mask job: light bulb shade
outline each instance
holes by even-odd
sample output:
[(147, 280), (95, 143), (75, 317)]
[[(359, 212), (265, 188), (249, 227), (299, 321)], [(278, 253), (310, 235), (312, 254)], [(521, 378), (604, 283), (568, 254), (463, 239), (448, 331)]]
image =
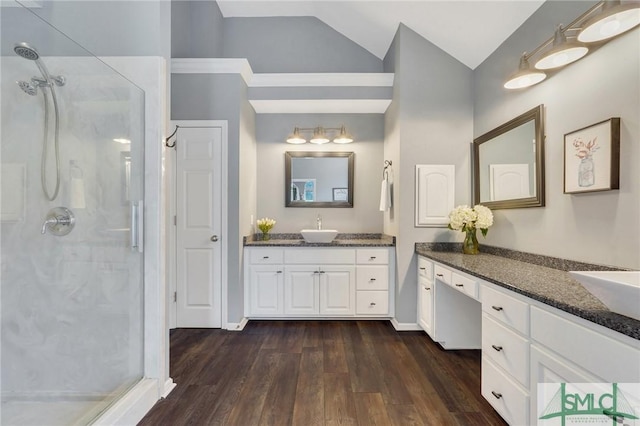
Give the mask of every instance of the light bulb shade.
[(552, 69), (560, 67), (576, 61), (585, 56), (588, 52), (588, 48), (576, 42), (567, 41), (561, 26), (558, 26), (555, 33), (552, 49), (545, 53), (543, 57), (536, 62), (535, 68), (541, 70)]
[(306, 139), (303, 138), (300, 134), (299, 128), (295, 126), (293, 133), (289, 135), (286, 141), (287, 143), (294, 144), (302, 144), (306, 143)]
[(333, 142), (336, 143), (341, 144), (345, 144), (353, 142), (353, 139), (351, 135), (347, 133), (346, 129), (344, 125), (342, 125), (340, 129), (340, 133), (334, 138)]
[(512, 75), (504, 85), (505, 89), (519, 89), (529, 87), (543, 81), (546, 77), (545, 73), (531, 68), (525, 54), (521, 58), (518, 72)]
[(596, 42), (609, 39), (630, 30), (640, 24), (640, 3), (632, 3), (621, 5), (619, 1), (605, 1), (601, 12), (585, 23), (582, 30), (578, 36), (578, 41), (587, 43)]
[(324, 144), (330, 142), (330, 141), (326, 136), (323, 128), (322, 127), (319, 127), (315, 128), (313, 136), (310, 140), (311, 143), (316, 144)]

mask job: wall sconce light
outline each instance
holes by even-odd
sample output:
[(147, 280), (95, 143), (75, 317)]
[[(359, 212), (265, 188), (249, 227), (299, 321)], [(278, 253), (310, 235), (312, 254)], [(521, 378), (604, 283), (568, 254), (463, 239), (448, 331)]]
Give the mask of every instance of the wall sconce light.
[[(543, 70), (550, 70), (557, 69), (576, 61), (583, 57), (589, 52), (589, 48), (581, 43), (605, 42), (616, 36), (635, 28), (640, 22), (640, 3), (636, 2), (625, 4), (621, 4), (619, 0), (604, 0), (599, 2), (578, 17), (566, 27), (558, 26), (553, 36), (529, 53), (524, 53), (520, 60), (519, 70), (503, 85), (507, 89), (517, 89), (529, 87), (542, 81), (546, 78), (546, 74)], [(530, 69), (529, 60), (536, 55), (541, 56), (535, 63), (536, 70)], [(573, 35), (568, 36), (567, 32), (577, 33), (577, 36)]]
[(312, 137), (308, 142), (319, 145), (331, 142), (331, 140), (327, 135), (327, 131), (334, 132), (333, 143), (344, 144), (353, 142), (353, 138), (346, 130), (345, 126), (343, 125), (339, 128), (325, 128), (320, 126), (313, 128), (303, 128), (295, 127), (293, 133), (288, 136), (285, 142), (292, 144), (303, 144), (308, 141), (303, 137), (301, 133), (304, 132), (312, 133)]

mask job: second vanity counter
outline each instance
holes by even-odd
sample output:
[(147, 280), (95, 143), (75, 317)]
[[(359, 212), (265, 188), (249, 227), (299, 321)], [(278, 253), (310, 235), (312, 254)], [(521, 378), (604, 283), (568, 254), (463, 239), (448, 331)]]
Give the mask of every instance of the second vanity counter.
[[(612, 312), (594, 296), (568, 274), (567, 270), (601, 270), (614, 269), (579, 263), (510, 251), (509, 256), (514, 254), (521, 255), (523, 259), (534, 257), (548, 261), (551, 266), (544, 266), (531, 262), (494, 254), (481, 253), (477, 255), (464, 255), (459, 250), (453, 251), (449, 245), (435, 246), (429, 244), (416, 243), (417, 254), (442, 263), (543, 303), (634, 338), (640, 340), (640, 321)], [(487, 250), (502, 250), (487, 246)]]
[(292, 233), (286, 234), (271, 234), (269, 240), (264, 241), (260, 239), (261, 234), (244, 237), (244, 246), (249, 247), (391, 247), (395, 246), (395, 237), (383, 234), (363, 233), (353, 234), (343, 233), (339, 233), (331, 243), (307, 243), (303, 238), (301, 234)]

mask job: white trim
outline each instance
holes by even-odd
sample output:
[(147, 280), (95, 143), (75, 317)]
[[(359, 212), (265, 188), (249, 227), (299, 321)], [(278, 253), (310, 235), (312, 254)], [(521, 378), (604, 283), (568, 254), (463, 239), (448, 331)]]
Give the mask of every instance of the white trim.
[(249, 100), (256, 113), (261, 114), (286, 113), (296, 113), (300, 114), (309, 113), (361, 113), (384, 114), (391, 103), (391, 99), (307, 99), (285, 100), (277, 99), (279, 100)]
[(37, 9), (43, 7), (43, 0), (20, 0), (23, 5), (19, 4), (13, 0), (0, 0), (0, 7), (21, 7), (23, 6), (30, 9), (34, 8)]
[(99, 426), (122, 425), (132, 425), (136, 424), (140, 421), (159, 399), (158, 388), (158, 379), (143, 379), (121, 398), (112, 405), (105, 413), (98, 417), (92, 425)]
[(162, 398), (166, 398), (174, 389), (177, 385), (173, 380), (174, 379), (170, 378), (165, 382), (164, 386), (164, 390), (161, 395), (160, 397)]
[(390, 320), (390, 321), (392, 325), (396, 331), (423, 331), (422, 327), (418, 326), (420, 325), (416, 323), (399, 323), (395, 317)]
[(251, 87), (344, 87), (348, 86), (353, 87), (393, 87), (394, 73), (260, 73), (256, 73), (248, 85)]
[(248, 322), (248, 318), (244, 317), (243, 317), (240, 323), (227, 323), (225, 328), (229, 331), (242, 331)]
[(244, 58), (182, 58), (171, 60), (171, 74), (240, 74), (248, 86), (252, 80), (254, 75), (248, 60)]
[[(222, 131), (221, 164), (221, 200), (222, 206), (228, 206), (228, 120), (171, 120), (171, 128), (178, 126), (185, 128), (194, 127), (220, 127)], [(228, 329), (228, 294), (227, 290), (228, 276), (228, 240), (230, 236), (224, 233), (228, 230), (228, 211), (222, 207), (221, 216), (221, 228), (220, 232), (221, 252), (221, 329)], [(168, 245), (173, 254), (168, 260), (170, 273), (169, 279), (170, 295), (176, 291), (176, 264), (175, 245), (177, 240), (176, 227), (171, 225)], [(173, 217), (176, 213), (175, 172), (176, 156), (172, 155), (170, 160), (172, 165), (168, 168), (169, 180), (171, 186), (169, 192), (170, 199), (169, 204), (170, 220), (173, 224)], [(176, 305), (171, 295), (170, 301), (171, 306), (169, 310), (171, 329), (176, 327)]]

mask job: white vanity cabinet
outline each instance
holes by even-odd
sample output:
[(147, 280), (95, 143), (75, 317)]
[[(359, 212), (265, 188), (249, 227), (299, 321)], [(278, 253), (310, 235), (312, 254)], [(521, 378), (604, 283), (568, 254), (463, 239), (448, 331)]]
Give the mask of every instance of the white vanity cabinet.
[[(393, 315), (393, 277), (392, 273), (393, 253), (392, 248), (318, 248), (246, 247), (245, 252), (245, 316), (249, 318), (261, 318), (374, 317), (389, 317)], [(268, 262), (280, 262), (275, 265)]]
[(420, 256), (418, 258), (418, 310), (418, 324), (430, 337), (434, 338), (433, 329), (433, 304), (434, 300), (433, 295), (435, 291), (435, 287), (433, 281), (433, 271), (434, 263)]

